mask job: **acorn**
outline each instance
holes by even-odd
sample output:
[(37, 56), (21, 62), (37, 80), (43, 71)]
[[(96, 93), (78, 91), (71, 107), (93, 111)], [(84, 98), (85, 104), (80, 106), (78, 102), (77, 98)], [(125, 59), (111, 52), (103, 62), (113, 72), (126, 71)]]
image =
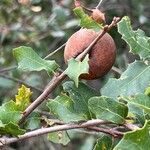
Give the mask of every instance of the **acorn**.
[[(80, 75), (80, 79), (93, 80), (101, 77), (108, 73), (115, 61), (116, 55), (116, 46), (114, 41), (112, 37), (107, 33), (106, 32), (103, 37), (99, 39), (95, 45), (94, 45), (90, 51), (89, 56), (89, 73), (87, 74), (82, 74)], [(80, 30), (74, 33), (68, 40), (65, 47), (64, 54), (64, 59), (67, 64), (68, 59), (74, 58), (85, 50), (90, 44), (102, 31), (97, 32), (92, 29), (80, 29)]]
[(18, 0), (19, 3), (23, 5), (27, 5), (31, 2), (28, 0)]
[(93, 20), (94, 20), (98, 23), (105, 23), (106, 21), (105, 14), (98, 9), (96, 8), (97, 9), (92, 9), (92, 14), (91, 15)]

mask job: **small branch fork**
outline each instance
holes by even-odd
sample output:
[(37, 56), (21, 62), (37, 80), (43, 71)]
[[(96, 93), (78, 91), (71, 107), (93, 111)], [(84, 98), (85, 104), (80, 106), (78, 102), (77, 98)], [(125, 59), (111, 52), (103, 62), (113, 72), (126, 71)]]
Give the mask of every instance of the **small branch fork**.
[(44, 134), (60, 131), (64, 131), (72, 129), (80, 129), (82, 128), (87, 129), (91, 131), (102, 132), (110, 135), (116, 138), (116, 137), (120, 137), (120, 139), (123, 135), (123, 133), (116, 130), (111, 130), (111, 129), (96, 127), (99, 125), (109, 124), (109, 122), (98, 119), (94, 119), (96, 120), (90, 120), (86, 122), (80, 123), (74, 123), (58, 125), (46, 128), (43, 128), (39, 129), (29, 132), (25, 133), (25, 134), (20, 136), (17, 138), (18, 137), (8, 138), (0, 138), (0, 147), (2, 147), (11, 143), (26, 139), (33, 137), (39, 136)]

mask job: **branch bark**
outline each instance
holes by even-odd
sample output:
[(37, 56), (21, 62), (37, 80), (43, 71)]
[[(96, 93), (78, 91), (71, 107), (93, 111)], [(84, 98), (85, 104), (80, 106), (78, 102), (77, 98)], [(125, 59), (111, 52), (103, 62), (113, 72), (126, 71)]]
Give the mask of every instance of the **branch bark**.
[(124, 126), (128, 128), (130, 130), (135, 130), (139, 129), (139, 127), (133, 124), (126, 123)]
[(115, 138), (122, 138), (123, 134), (123, 133), (113, 129), (110, 129), (97, 127), (93, 126), (95, 127), (87, 127), (87, 129), (89, 129), (93, 131), (105, 133), (110, 135), (114, 137)]
[(108, 134), (118, 136), (116, 135), (121, 136), (124, 134), (122, 133), (117, 131), (113, 131), (113, 129), (110, 133), (110, 129), (106, 129), (95, 127), (94, 126), (105, 124), (109, 124), (107, 123), (109, 122), (98, 119), (94, 119), (96, 120), (90, 120), (86, 122), (80, 123), (73, 123), (61, 125), (59, 125), (47, 128), (43, 128), (39, 129), (29, 132), (25, 133), (24, 135), (20, 135), (17, 139), (17, 137), (11, 138), (0, 138), (0, 147), (2, 147), (11, 143), (26, 139), (33, 137), (39, 136), (44, 134), (60, 131), (75, 129), (83, 128), (93, 130), (98, 132), (102, 132)]

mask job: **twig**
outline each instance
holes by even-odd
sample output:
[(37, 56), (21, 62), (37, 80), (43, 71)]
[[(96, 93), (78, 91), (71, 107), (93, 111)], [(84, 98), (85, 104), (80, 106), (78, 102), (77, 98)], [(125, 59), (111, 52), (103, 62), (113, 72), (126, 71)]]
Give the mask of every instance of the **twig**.
[(58, 48), (46, 56), (44, 59), (47, 59), (59, 51), (63, 48), (65, 47), (66, 43), (65, 43)]
[(11, 71), (17, 68), (17, 66), (12, 66), (14, 67), (11, 67), (0, 69), (0, 73), (2, 73), (6, 72)]
[(97, 6), (96, 5), (96, 9), (98, 9), (103, 1), (104, 0), (100, 0)]
[[(90, 128), (90, 126), (92, 130), (92, 126), (93, 127), (97, 125), (104, 124), (105, 124), (105, 121), (98, 119), (94, 119), (96, 120), (90, 120), (86, 122), (80, 124), (76, 123), (60, 125), (55, 126), (47, 128), (43, 128), (39, 129), (29, 132), (25, 133), (25, 134), (20, 136), (17, 138), (0, 138), (0, 147), (2, 147), (11, 143), (26, 139), (33, 137), (34, 137), (45, 134), (54, 132), (58, 131), (62, 131), (66, 130), (82, 128)], [(118, 135), (118, 136), (123, 135), (119, 132), (113, 131), (110, 132), (112, 133), (109, 133), (110, 129), (108, 129), (108, 132), (106, 128), (105, 130), (95, 128), (96, 129), (99, 131), (97, 132), (103, 132), (103, 133)], [(94, 130), (94, 127), (93, 129)]]
[(133, 124), (132, 124), (127, 123), (123, 125), (128, 128), (130, 130), (135, 130), (139, 129), (139, 127)]
[(33, 86), (23, 81), (13, 77), (7, 76), (9, 75), (1, 74), (0, 72), (0, 76), (6, 79), (8, 79), (18, 83), (23, 84), (27, 86), (40, 92), (41, 94), (43, 91), (43, 90), (39, 88)]
[(114, 17), (112, 23), (110, 25), (106, 25), (102, 31), (94, 40), (83, 52), (76, 57), (77, 60), (81, 60), (88, 54), (91, 49), (99, 39), (101, 39), (104, 35), (105, 34), (113, 27), (117, 25), (116, 24), (120, 21), (120, 18), (118, 17)]
[(119, 75), (123, 74), (122, 73), (122, 71), (118, 68), (114, 66), (113, 66), (111, 70)]
[[(25, 110), (21, 119), (20, 122), (21, 123), (28, 117), (30, 113), (42, 103), (55, 88), (68, 76), (63, 72), (58, 76), (56, 76), (50, 83), (49, 82), (47, 87), (44, 91), (32, 104), (31, 102), (31, 105)], [(81, 54), (76, 57), (77, 60), (81, 60), (88, 54), (91, 49), (100, 38), (102, 38), (105, 33), (106, 33), (119, 22), (120, 18), (116, 17), (115, 16), (111, 24), (104, 27), (104, 28), (101, 33), (98, 34), (98, 35), (93, 41)]]
[(80, 0), (74, 0), (74, 3), (75, 7), (81, 7), (85, 10), (92, 13), (94, 11), (92, 9), (88, 8), (81, 4)]
[(113, 129), (109, 129), (97, 127), (87, 127), (87, 129), (93, 130), (97, 132), (102, 132), (110, 135), (116, 138), (116, 137), (119, 138), (117, 137), (121, 138), (124, 134), (123, 133)]
[(82, 5), (81, 6), (82, 8), (87, 11), (92, 13), (93, 11), (93, 10)]
[(6, 79), (8, 79), (18, 83), (23, 84), (27, 86), (40, 92), (41, 94), (43, 91), (43, 90), (39, 88), (33, 86), (19, 79), (12, 77), (9, 76), (2, 73), (4, 73), (10, 71), (11, 71), (17, 68), (17, 66), (15, 66), (6, 68), (0, 70), (0, 76)]
[(49, 118), (52, 117), (50, 113), (46, 111), (36, 110), (36, 112), (37, 112), (41, 115), (45, 116)]

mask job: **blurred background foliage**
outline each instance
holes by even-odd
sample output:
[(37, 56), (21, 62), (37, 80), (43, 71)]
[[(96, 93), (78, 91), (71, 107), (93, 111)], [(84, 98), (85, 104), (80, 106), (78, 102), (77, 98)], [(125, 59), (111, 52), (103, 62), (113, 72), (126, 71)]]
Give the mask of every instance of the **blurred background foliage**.
[[(39, 89), (32, 88), (33, 92), (33, 99), (39, 95), (41, 91), (45, 86), (51, 78), (44, 72), (37, 73), (35, 72), (22, 72), (16, 69), (16, 62), (12, 54), (12, 49), (22, 45), (31, 47), (43, 58), (66, 42), (69, 37), (76, 31), (80, 28), (78, 25), (79, 24), (72, 10), (74, 6), (73, 4), (73, 0), (0, 0), (0, 104), (6, 101), (14, 98), (14, 96), (17, 92), (17, 88), (24, 82), (35, 87)], [(108, 25), (110, 23), (114, 16), (119, 16), (121, 17), (127, 15), (131, 18), (132, 23), (132, 27), (135, 29), (140, 28), (145, 31), (147, 36), (150, 36), (150, 12), (149, 14), (150, 6), (150, 0), (107, 0), (103, 0), (103, 1), (100, 7), (101, 11), (105, 12)], [(92, 137), (87, 136), (86, 140), (81, 140), (86, 136), (80, 134), (68, 145), (70, 146), (66, 147), (48, 142), (44, 136), (23, 142), (18, 143), (12, 146), (15, 149), (23, 149), (21, 150), (30, 149), (36, 149), (40, 150), (45, 149), (73, 149), (88, 150), (92, 146), (94, 142)], [(121, 37), (117, 31), (117, 29), (112, 29), (110, 33), (116, 42), (117, 48), (117, 57), (115, 65), (120, 71), (124, 71), (128, 63), (132, 62), (139, 57), (128, 53), (129, 48), (123, 40), (121, 40)], [(97, 90), (107, 81), (109, 77), (120, 77), (112, 71), (110, 73), (101, 79), (92, 81), (85, 81)], [(54, 59), (58, 62), (63, 70), (66, 66), (63, 59), (63, 49), (49, 59)], [(85, 6), (89, 8), (94, 8), (98, 4), (99, 0), (83, 0), (82, 3)], [(50, 97), (55, 97), (60, 91), (61, 87), (58, 87), (55, 91)], [(3, 68), (7, 68), (11, 71), (4, 71)], [(43, 105), (42, 109), (45, 109)]]

